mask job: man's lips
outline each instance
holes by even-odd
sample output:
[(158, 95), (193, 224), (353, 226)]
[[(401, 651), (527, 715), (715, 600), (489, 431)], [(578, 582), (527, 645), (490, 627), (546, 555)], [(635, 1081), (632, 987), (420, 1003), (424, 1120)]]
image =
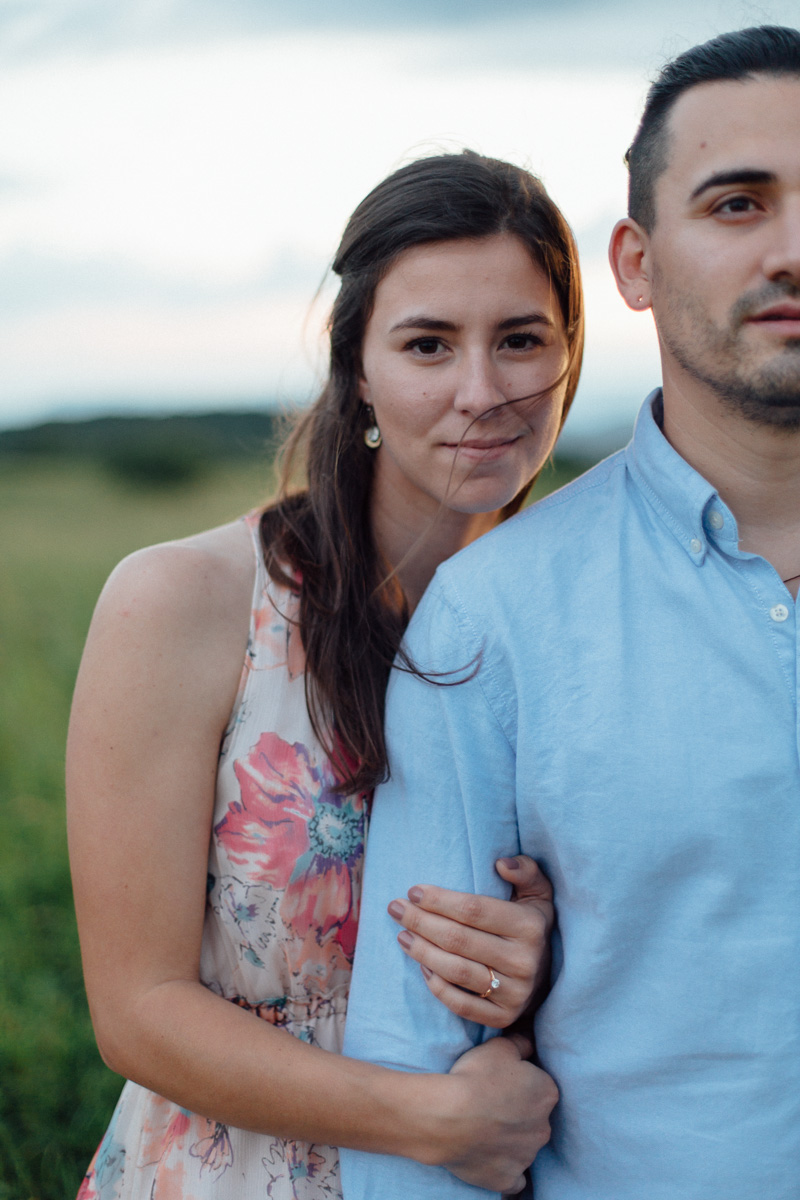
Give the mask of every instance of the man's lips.
[(787, 322), (793, 324), (800, 323), (800, 304), (789, 302), (783, 302), (772, 306), (748, 318), (748, 323), (782, 323)]

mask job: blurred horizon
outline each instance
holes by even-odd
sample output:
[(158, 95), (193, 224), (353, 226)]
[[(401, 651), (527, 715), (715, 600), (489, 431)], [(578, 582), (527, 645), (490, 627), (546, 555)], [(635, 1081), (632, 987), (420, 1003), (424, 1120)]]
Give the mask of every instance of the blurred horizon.
[(649, 314), (630, 314), (617, 294), (605, 259), (609, 232), (625, 208), (626, 176), (622, 155), (633, 134), (649, 81), (667, 58), (719, 32), (756, 23), (797, 23), (797, 0), (653, 0), (645, 6), (625, 0), (409, 0), (401, 7), (382, 0), (228, 0), (118, 0), (0, 0), (0, 106), (14, 117), (0, 126), (0, 429), (105, 413), (215, 411), (302, 403), (312, 397), (322, 372), (321, 335), (333, 285), (325, 273), (347, 217), (363, 195), (394, 167), (421, 153), (470, 148), (522, 163), (539, 174), (575, 230), (583, 264), (587, 309), (587, 344), (583, 378), (567, 428), (567, 440), (630, 427), (640, 403), (660, 379), (655, 334)]

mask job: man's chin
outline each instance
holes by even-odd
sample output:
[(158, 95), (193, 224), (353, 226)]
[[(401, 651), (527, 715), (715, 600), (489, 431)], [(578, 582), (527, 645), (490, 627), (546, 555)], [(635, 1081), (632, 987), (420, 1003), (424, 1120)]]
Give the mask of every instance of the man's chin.
[(800, 341), (793, 341), (786, 348), (779, 362), (773, 362), (759, 370), (752, 373), (750, 377), (720, 381), (719, 391), (727, 406), (752, 422), (789, 432), (800, 428)]
[(726, 404), (753, 423), (790, 433), (800, 430), (800, 390), (789, 393), (767, 393), (753, 390), (734, 394), (728, 392), (725, 396)]

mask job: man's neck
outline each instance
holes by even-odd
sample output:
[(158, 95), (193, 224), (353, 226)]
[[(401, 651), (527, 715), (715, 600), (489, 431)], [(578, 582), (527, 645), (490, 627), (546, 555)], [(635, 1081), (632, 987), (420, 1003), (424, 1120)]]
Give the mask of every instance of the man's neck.
[(794, 596), (798, 590), (800, 567), (800, 431), (786, 431), (759, 424), (732, 411), (714, 395), (699, 395), (696, 388), (683, 386), (682, 381), (665, 381), (663, 432), (677, 452), (714, 487), (737, 519), (740, 550), (759, 554), (771, 562)]

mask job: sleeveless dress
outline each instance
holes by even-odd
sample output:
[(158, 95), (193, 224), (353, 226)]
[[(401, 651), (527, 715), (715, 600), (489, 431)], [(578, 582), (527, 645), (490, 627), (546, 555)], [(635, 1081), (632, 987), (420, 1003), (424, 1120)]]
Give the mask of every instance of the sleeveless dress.
[[(257, 564), (248, 646), (238, 692), (220, 752), (208, 867), (208, 886), (200, 972), (201, 982), (218, 995), (308, 1043), (340, 1053), (357, 926), (365, 832), (366, 795), (338, 796), (332, 766), (312, 731), (304, 697), (304, 655), (297, 625), (298, 597), (268, 578), (260, 545), (257, 512), (244, 518), (250, 528)], [(78, 1200), (316, 1200), (341, 1197), (337, 1150), (331, 1146), (296, 1142), (237, 1129), (197, 1115), (132, 1082), (126, 1083), (106, 1134), (79, 1189)]]

